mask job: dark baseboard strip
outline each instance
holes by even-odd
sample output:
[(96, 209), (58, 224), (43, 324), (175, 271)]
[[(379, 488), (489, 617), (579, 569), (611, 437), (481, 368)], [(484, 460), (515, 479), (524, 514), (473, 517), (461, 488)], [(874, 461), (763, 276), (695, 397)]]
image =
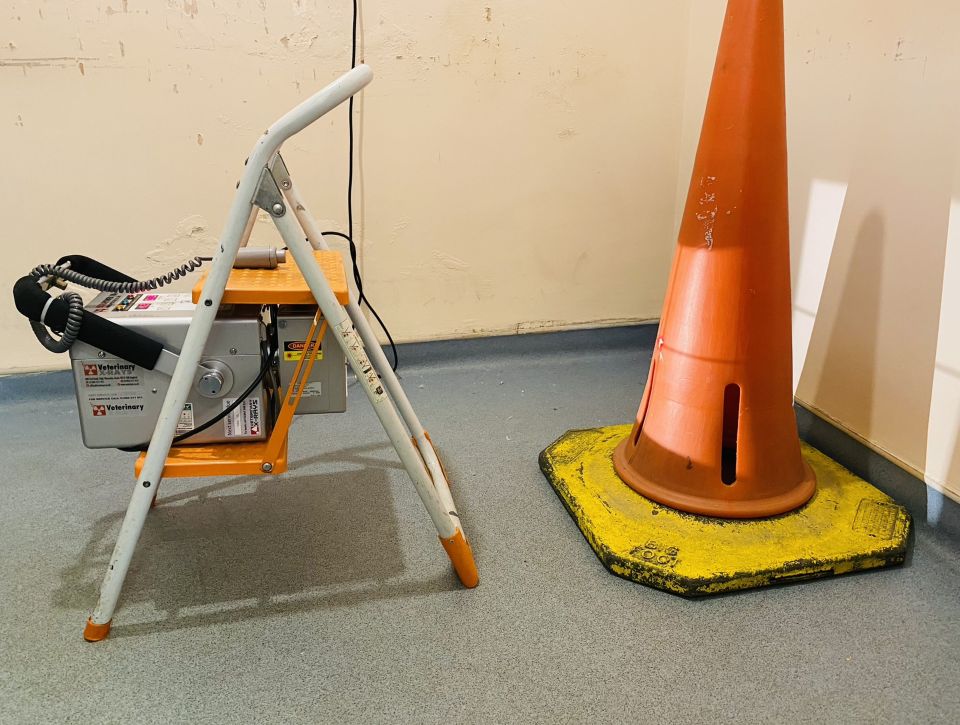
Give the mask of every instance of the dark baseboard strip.
[(960, 538), (960, 504), (934, 489), (921, 480), (827, 421), (801, 406), (796, 405), (796, 411), (800, 436), (805, 441), (907, 507), (917, 525), (926, 525), (952, 537)]
[[(581, 351), (651, 349), (658, 329), (656, 324), (639, 324), (619, 327), (591, 328), (587, 329), (408, 343), (398, 345), (401, 362), (401, 371), (406, 368), (452, 364), (473, 360), (557, 354)], [(74, 395), (71, 371), (58, 371), (0, 376), (0, 402), (10, 403)], [(385, 350), (388, 359), (392, 359), (388, 346)]]
[(34, 400), (64, 397), (74, 398), (74, 389), (71, 371), (66, 370), (45, 372), (0, 376), (0, 403), (16, 403)]
[[(627, 326), (530, 333), (402, 344), (398, 346), (402, 367), (434, 366), (467, 361), (509, 357), (517, 357), (567, 353), (580, 351), (652, 349), (658, 329), (657, 324), (649, 323)], [(391, 352), (386, 348), (388, 359)]]
[[(425, 342), (399, 345), (402, 368), (426, 367), (518, 357), (573, 353), (580, 351), (651, 350), (658, 330), (655, 323), (629, 326)], [(830, 423), (797, 405), (797, 418), (801, 438), (906, 506), (917, 523), (960, 538), (960, 504), (931, 488), (910, 473), (864, 445)], [(73, 386), (69, 370), (45, 373), (0, 376), (0, 402), (11, 403), (41, 399), (74, 397)]]

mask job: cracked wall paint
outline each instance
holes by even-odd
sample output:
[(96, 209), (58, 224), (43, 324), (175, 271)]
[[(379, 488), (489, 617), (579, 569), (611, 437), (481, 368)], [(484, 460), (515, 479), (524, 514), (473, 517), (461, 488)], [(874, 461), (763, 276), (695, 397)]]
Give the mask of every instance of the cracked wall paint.
[[(358, 172), (355, 183), (355, 231), (366, 290), (400, 341), (627, 322), (657, 316), (669, 262), (687, 4), (649, 1), (620, 3), (616, 27), (597, 23), (590, 7), (567, 1), (548, 7), (507, 3), (363, 2), (361, 55), (375, 70), (375, 80), (356, 102)], [(0, 62), (7, 130), (5, 196), (25, 211), (5, 219), (11, 259), (0, 274), (7, 288), (32, 266), (82, 252), (136, 276), (153, 276), (215, 246), (244, 159), (266, 124), (344, 71), (349, 63), (350, 4), (304, 0), (241, 3), (173, 0), (164, 3), (106, 0), (100, 3), (44, 3), (41, 12), (22, 3), (6, 22)], [(346, 110), (341, 107), (287, 145), (285, 158), (324, 229), (346, 231)], [(62, 368), (66, 361), (36, 346), (25, 321), (9, 305), (0, 308), (0, 331), (10, 343), (0, 353), (1, 371)], [(277, 244), (269, 220), (254, 227), (253, 244)], [(658, 28), (639, 49), (634, 42), (637, 28)]]

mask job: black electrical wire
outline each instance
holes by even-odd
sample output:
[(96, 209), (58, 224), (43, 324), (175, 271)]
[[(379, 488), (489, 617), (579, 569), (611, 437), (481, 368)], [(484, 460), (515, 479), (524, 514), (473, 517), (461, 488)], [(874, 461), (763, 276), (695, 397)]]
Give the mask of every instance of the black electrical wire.
[[(396, 373), (399, 361), (397, 348), (389, 330), (380, 316), (364, 293), (361, 276), (358, 265), (358, 254), (356, 245), (353, 239), (353, 209), (354, 153), (355, 138), (354, 127), (354, 96), (350, 96), (348, 103), (348, 123), (349, 155), (347, 197), (348, 234), (337, 232), (323, 232), (324, 235), (332, 235), (342, 237), (348, 241), (354, 279), (358, 293), (358, 306), (365, 304), (387, 337), (393, 357), (392, 368)], [(358, 39), (358, 0), (352, 0), (351, 69), (356, 67), (357, 61)]]
[[(274, 353), (269, 348), (266, 353), (258, 375), (248, 387), (236, 400), (215, 416), (190, 431), (178, 435), (173, 438), (172, 444), (177, 444), (209, 428), (224, 419), (245, 401), (262, 381), (270, 367)], [(149, 442), (135, 446), (118, 448), (125, 452), (138, 452), (148, 448)]]
[(348, 235), (335, 231), (325, 231), (321, 233), (326, 236), (329, 235), (340, 237), (346, 240), (350, 243), (351, 251), (351, 257), (353, 265), (354, 278), (358, 291), (359, 298), (359, 303), (365, 304), (380, 326), (383, 330), (388, 340), (394, 360), (391, 366), (395, 373), (398, 366), (398, 354), (396, 345), (389, 330), (378, 313), (372, 305), (363, 291), (362, 282), (359, 271), (356, 264), (356, 247)]

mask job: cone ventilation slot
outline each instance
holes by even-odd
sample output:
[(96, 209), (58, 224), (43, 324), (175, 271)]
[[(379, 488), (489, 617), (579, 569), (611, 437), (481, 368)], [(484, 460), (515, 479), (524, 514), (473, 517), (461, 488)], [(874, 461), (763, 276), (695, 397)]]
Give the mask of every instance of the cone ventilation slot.
[(724, 394), (722, 444), (721, 461), (721, 479), (724, 484), (731, 485), (736, 482), (737, 449), (740, 406), (740, 386), (736, 384), (731, 384), (726, 386)]

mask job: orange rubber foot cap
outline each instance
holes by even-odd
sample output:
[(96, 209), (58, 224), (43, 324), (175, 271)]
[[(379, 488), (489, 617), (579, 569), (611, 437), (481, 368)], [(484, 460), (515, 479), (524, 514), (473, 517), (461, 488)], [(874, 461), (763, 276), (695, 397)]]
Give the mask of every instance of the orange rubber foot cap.
[(102, 624), (98, 624), (93, 622), (92, 618), (88, 618), (83, 634), (84, 639), (89, 642), (95, 642), (103, 640), (108, 636), (111, 626), (112, 620)]
[(479, 574), (474, 559), (472, 550), (461, 531), (457, 530), (453, 537), (447, 538), (440, 537), (440, 541), (448, 555), (461, 582), (466, 588), (475, 588), (479, 582)]

